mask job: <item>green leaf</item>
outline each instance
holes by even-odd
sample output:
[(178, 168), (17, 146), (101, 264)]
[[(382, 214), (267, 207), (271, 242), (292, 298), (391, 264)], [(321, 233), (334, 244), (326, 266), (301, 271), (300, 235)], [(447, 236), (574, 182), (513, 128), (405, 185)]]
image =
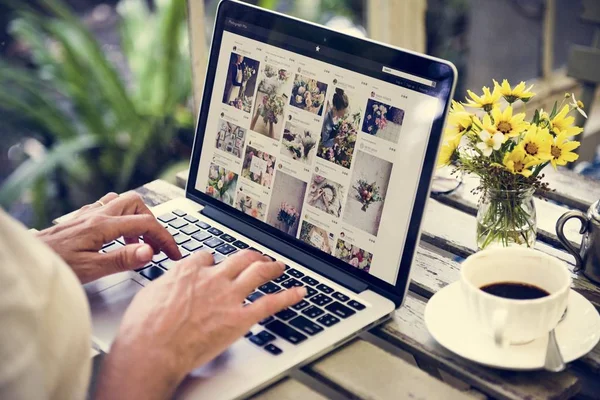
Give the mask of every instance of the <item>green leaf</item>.
[(536, 109), (534, 115), (533, 119), (532, 120), (532, 124), (538, 125), (540, 118), (539, 110)]
[(23, 192), (33, 185), (37, 180), (44, 177), (58, 167), (67, 163), (76, 155), (97, 146), (96, 138), (90, 135), (78, 137), (55, 146), (39, 161), (31, 159), (22, 164), (8, 177), (0, 188), (0, 205), (7, 208), (21, 196)]
[(555, 100), (554, 105), (549, 117), (551, 121), (556, 115), (557, 113), (558, 102), (556, 101)]

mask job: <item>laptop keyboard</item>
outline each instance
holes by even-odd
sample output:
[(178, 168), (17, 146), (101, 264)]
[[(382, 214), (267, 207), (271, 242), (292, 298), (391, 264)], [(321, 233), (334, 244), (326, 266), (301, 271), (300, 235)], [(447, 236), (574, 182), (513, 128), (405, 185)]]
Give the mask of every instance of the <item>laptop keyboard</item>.
[[(250, 304), (266, 294), (271, 294), (294, 287), (305, 286), (308, 294), (302, 301), (259, 322), (260, 329), (248, 332), (245, 336), (249, 341), (275, 356), (280, 354), (284, 351), (273, 343), (280, 338), (294, 345), (299, 344), (311, 337), (366, 308), (363, 304), (341, 293), (298, 270), (286, 265), (282, 275), (260, 286), (246, 298), (245, 304)], [(184, 258), (197, 251), (208, 251), (213, 254), (216, 264), (220, 263), (228, 256), (240, 250), (245, 249), (262, 252), (230, 234), (208, 224), (180, 210), (175, 210), (157, 217), (174, 238)], [(150, 281), (160, 278), (165, 272), (175, 265), (176, 261), (171, 260), (161, 252), (153, 257), (152, 262), (135, 271)], [(118, 240), (104, 245), (101, 251), (108, 253), (118, 249), (125, 244)], [(276, 261), (271, 255), (263, 254), (269, 258)]]

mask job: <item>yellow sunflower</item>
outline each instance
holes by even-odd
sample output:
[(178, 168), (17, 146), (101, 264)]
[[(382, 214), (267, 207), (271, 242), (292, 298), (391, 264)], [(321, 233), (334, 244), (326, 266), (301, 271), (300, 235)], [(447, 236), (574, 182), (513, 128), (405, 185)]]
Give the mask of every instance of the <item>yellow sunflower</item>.
[(580, 146), (580, 142), (576, 141), (568, 141), (568, 134), (562, 133), (556, 137), (554, 141), (551, 145), (551, 162), (552, 166), (556, 169), (557, 165), (565, 165), (569, 162), (577, 161), (579, 155), (571, 151)]
[(531, 125), (522, 141), (518, 145), (523, 148), (529, 160), (539, 163), (551, 160), (552, 157), (550, 153), (553, 139), (547, 129), (539, 127), (535, 125)]
[(492, 109), (491, 113), (493, 120), (493, 124), (494, 128), (505, 136), (505, 141), (509, 138), (518, 136), (529, 127), (529, 123), (524, 121), (525, 113), (513, 114), (513, 110), (512, 106), (507, 106), (503, 112), (497, 107)]
[(467, 92), (471, 99), (467, 98), (466, 101), (467, 101), (466, 105), (472, 107), (477, 108), (481, 108), (487, 112), (491, 111), (495, 106), (497, 106), (501, 96), (500, 91), (495, 87), (491, 93), (489, 87), (483, 87), (483, 95), (479, 96), (467, 89)]
[(569, 105), (565, 105), (560, 111), (560, 112), (553, 117), (550, 121), (551, 128), (550, 126), (551, 131), (554, 135), (558, 135), (563, 132), (570, 136), (576, 135), (582, 132), (583, 130), (581, 127), (573, 126), (575, 119), (571, 116), (567, 116), (570, 111)]
[(463, 134), (458, 134), (453, 136), (446, 136), (440, 150), (437, 162), (438, 167), (448, 166), (454, 159), (457, 150)]
[(493, 80), (495, 89), (497, 88), (500, 92), (507, 102), (511, 104), (518, 100), (521, 100), (526, 103), (529, 99), (535, 95), (535, 93), (531, 92), (532, 85), (525, 89), (525, 82), (522, 81), (512, 89), (508, 81), (504, 79), (501, 85), (495, 80)]
[(503, 160), (503, 164), (511, 173), (516, 174), (520, 174), (526, 177), (532, 176), (532, 172), (530, 169), (531, 166), (536, 165), (536, 161), (527, 161), (528, 156), (524, 149), (520, 146), (516, 146), (511, 152), (506, 154)]

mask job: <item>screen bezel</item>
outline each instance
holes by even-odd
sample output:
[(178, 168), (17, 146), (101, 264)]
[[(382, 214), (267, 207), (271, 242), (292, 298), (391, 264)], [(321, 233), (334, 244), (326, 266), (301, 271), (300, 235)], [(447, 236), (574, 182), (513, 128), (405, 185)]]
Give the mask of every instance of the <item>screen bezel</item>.
[[(186, 197), (206, 206), (211, 206), (234, 217), (242, 223), (249, 224), (264, 233), (274, 237), (307, 253), (314, 257), (363, 281), (379, 293), (389, 298), (398, 305), (401, 303), (408, 286), (410, 267), (416, 251), (420, 234), (420, 226), (426, 202), (429, 196), (430, 185), (444, 123), (456, 81), (456, 70), (452, 63), (424, 55), (402, 50), (368, 40), (348, 36), (314, 24), (232, 0), (223, 0), (218, 6), (202, 98), (198, 117), (186, 190)], [(274, 32), (292, 36), (340, 50), (356, 56), (369, 59), (392, 68), (400, 69), (405, 72), (436, 81), (441, 93), (438, 97), (443, 103), (443, 110), (434, 118), (419, 182), (395, 284), (391, 284), (366, 272), (358, 269), (291, 236), (283, 235), (275, 228), (213, 198), (195, 188), (207, 121), (213, 90), (217, 64), (226, 18), (262, 27)]]

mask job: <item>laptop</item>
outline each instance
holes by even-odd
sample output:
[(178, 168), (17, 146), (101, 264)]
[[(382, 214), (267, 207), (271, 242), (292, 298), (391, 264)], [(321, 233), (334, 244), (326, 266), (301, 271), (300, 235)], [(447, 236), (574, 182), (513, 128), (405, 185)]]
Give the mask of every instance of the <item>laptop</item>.
[[(383, 321), (402, 305), (409, 283), (409, 274), (420, 236), (420, 225), (428, 196), (442, 131), (457, 75), (451, 62), (345, 35), (320, 26), (235, 1), (222, 1), (218, 8), (185, 195), (151, 209), (176, 240), (184, 256), (200, 250), (213, 253), (217, 264), (241, 249), (255, 250), (286, 264), (284, 274), (249, 293), (246, 302), (296, 286), (305, 286), (309, 294), (303, 301), (256, 324), (251, 330), (213, 361), (192, 371), (176, 393), (183, 398), (229, 399), (247, 397), (283, 377), (292, 368), (306, 364)], [(85, 285), (92, 312), (94, 344), (100, 349), (108, 352), (122, 316), (135, 293), (177, 264), (160, 252), (145, 268), (104, 278)], [(102, 251), (110, 252), (124, 245), (119, 240), (106, 244)]]

